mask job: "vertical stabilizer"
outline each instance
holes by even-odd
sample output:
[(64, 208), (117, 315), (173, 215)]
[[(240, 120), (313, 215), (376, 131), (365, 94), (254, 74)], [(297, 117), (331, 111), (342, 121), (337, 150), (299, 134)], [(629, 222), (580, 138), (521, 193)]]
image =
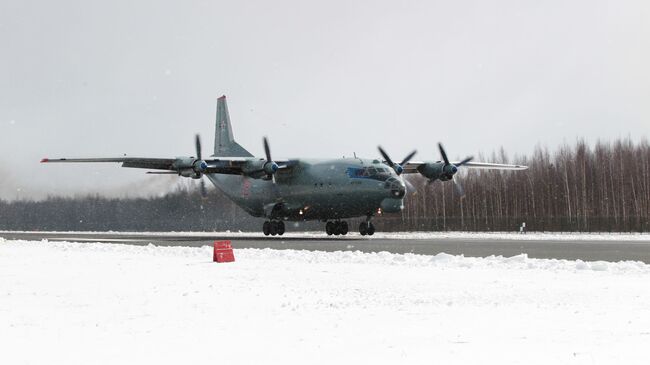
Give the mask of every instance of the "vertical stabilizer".
[(216, 126), (215, 135), (215, 141), (214, 156), (221, 157), (254, 157), (248, 151), (235, 142), (226, 101), (226, 95), (217, 98)]

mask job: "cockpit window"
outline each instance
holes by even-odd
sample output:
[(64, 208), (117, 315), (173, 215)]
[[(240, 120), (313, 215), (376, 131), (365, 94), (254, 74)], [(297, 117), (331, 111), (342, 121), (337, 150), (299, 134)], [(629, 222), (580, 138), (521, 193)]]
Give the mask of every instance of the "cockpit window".
[(350, 167), (346, 169), (346, 174), (351, 178), (362, 178), (378, 180), (383, 181), (387, 179), (390, 175), (387, 169), (378, 167), (364, 167), (360, 168), (354, 167)]

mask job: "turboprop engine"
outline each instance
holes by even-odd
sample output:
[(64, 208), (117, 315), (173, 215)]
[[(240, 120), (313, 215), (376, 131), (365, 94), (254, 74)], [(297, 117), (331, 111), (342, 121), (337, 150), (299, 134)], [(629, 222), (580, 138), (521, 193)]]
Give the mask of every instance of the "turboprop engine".
[(197, 179), (201, 178), (208, 166), (206, 162), (200, 159), (189, 157), (187, 158), (183, 157), (177, 159), (174, 163), (174, 168), (177, 169), (179, 175), (192, 178)]
[(462, 196), (464, 192), (460, 184), (459, 184), (452, 178), (458, 171), (458, 167), (462, 166), (474, 158), (470, 156), (459, 162), (453, 165), (449, 160), (443, 146), (439, 143), (438, 145), (443, 161), (432, 163), (428, 163), (418, 166), (418, 172), (425, 177), (429, 179), (429, 183), (436, 180), (447, 181), (453, 181), (458, 194)]
[(243, 169), (244, 175), (254, 178), (261, 178), (272, 179), (275, 184), (275, 178), (274, 174), (277, 172), (280, 167), (277, 163), (272, 160), (268, 140), (266, 137), (263, 140), (266, 160), (262, 159), (248, 162)]

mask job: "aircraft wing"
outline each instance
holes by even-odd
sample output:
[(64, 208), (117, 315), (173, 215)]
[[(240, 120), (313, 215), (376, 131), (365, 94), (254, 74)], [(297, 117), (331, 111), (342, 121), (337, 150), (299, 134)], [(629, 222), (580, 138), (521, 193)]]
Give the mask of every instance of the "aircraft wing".
[[(524, 170), (528, 168), (528, 166), (508, 164), (503, 164), (480, 162), (466, 162), (461, 166), (464, 168), (480, 169), (501, 170)], [(441, 165), (445, 163), (443, 161), (425, 162), (411, 161), (404, 165), (403, 168), (404, 169), (403, 173), (418, 173), (423, 166), (427, 165), (434, 165), (438, 164)], [(461, 164), (460, 160), (459, 162), (451, 161), (451, 164), (456, 165)]]
[[(185, 171), (198, 168), (201, 162), (205, 162), (205, 166), (201, 167), (200, 173), (232, 174), (235, 175), (249, 175), (249, 173), (257, 173), (259, 169), (254, 168), (257, 166), (263, 166), (265, 160), (256, 158), (247, 157), (241, 158), (235, 157), (211, 158), (203, 160), (199, 160), (193, 157), (161, 158), (125, 157), (115, 157), (111, 158), (61, 158), (55, 159), (45, 158), (40, 161), (43, 163), (121, 163), (123, 167), (148, 169), (151, 170), (165, 170), (167, 171), (155, 172), (150, 173), (159, 173), (181, 174), (181, 171)], [(273, 162), (278, 164), (280, 169), (285, 169), (290, 168), (298, 164), (298, 160), (277, 160)]]
[[(490, 163), (480, 162), (467, 162), (462, 165), (462, 167), (476, 169), (481, 169), (504, 170), (523, 170), (528, 169), (528, 166), (519, 165), (505, 164)], [(455, 165), (461, 162), (451, 162)]]
[(65, 158), (53, 159), (45, 158), (40, 161), (42, 163), (52, 163), (56, 162), (69, 163), (101, 163), (105, 162), (122, 163), (122, 167), (126, 167), (163, 170), (174, 170), (173, 165), (176, 159), (162, 158), (150, 158), (128, 157), (119, 157), (117, 158)]

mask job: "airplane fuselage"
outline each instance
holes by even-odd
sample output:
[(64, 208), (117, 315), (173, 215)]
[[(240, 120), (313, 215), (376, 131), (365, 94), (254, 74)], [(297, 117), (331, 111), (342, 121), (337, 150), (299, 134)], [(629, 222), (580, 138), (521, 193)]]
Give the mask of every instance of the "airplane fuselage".
[(275, 183), (268, 179), (257, 179), (239, 175), (207, 174), (211, 182), (238, 205), (253, 216), (279, 220), (319, 220), (323, 221), (372, 215), (380, 211), (393, 214), (402, 210), (405, 191), (405, 185), (401, 177), (396, 175), (392, 168), (378, 160), (354, 158), (344, 158), (328, 160), (301, 160), (299, 165), (287, 170), (279, 170), (275, 175)]

